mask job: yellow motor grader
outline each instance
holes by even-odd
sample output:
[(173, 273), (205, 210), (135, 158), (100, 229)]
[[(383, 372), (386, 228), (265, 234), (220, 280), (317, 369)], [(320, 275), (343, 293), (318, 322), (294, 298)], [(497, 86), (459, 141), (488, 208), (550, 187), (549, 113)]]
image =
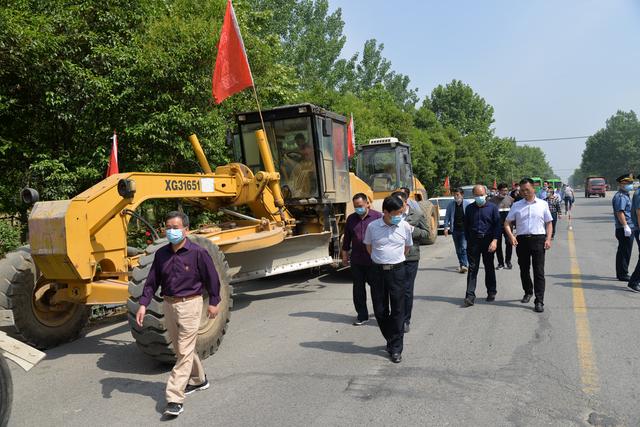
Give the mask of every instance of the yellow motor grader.
[[(263, 111), (264, 125), (257, 112), (236, 115), (238, 130), (233, 146), (236, 162), (211, 168), (195, 135), (189, 138), (202, 171), (194, 174), (148, 173), (131, 172), (113, 175), (69, 200), (37, 202), (37, 191), (30, 189), (23, 190), (23, 201), (34, 204), (29, 217), (29, 245), (8, 254), (0, 263), (0, 307), (12, 311), (16, 331), (21, 339), (38, 348), (45, 349), (77, 338), (88, 320), (88, 306), (96, 304), (127, 304), (132, 335), (143, 352), (160, 361), (169, 362), (175, 358), (164, 323), (161, 297), (158, 292), (147, 309), (143, 327), (136, 325), (135, 317), (140, 297), (156, 251), (168, 241), (159, 237), (143, 251), (131, 251), (127, 244), (127, 231), (132, 218), (145, 222), (136, 209), (147, 200), (172, 199), (223, 215), (220, 223), (204, 225), (190, 231), (188, 238), (207, 249), (220, 275), (221, 297), (219, 316), (209, 320), (204, 309), (197, 342), (197, 351), (203, 359), (215, 352), (225, 334), (232, 304), (232, 283), (335, 263), (339, 260), (339, 244), (345, 218), (352, 212), (351, 195), (362, 191), (373, 199), (374, 194), (367, 184), (348, 170), (346, 118), (310, 104), (302, 104)], [(402, 162), (410, 161), (409, 156), (400, 156)], [(203, 305), (209, 300), (205, 294)]]

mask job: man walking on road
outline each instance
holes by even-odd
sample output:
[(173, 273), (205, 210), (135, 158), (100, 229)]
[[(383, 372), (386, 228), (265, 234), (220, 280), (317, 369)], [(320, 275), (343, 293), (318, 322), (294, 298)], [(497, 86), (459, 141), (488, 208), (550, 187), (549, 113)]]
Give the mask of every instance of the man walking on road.
[(402, 220), (402, 216), (404, 205), (402, 200), (396, 196), (387, 196), (383, 202), (383, 217), (371, 222), (365, 232), (364, 242), (374, 264), (375, 279), (371, 286), (374, 313), (381, 331), (387, 342), (387, 350), (393, 363), (400, 363), (402, 359), (404, 328), (404, 303), (406, 274), (405, 269), (405, 256), (410, 250), (413, 245), (411, 226), (407, 222)]
[(183, 412), (183, 404), (186, 394), (209, 388), (209, 383), (195, 348), (203, 306), (203, 290), (208, 292), (208, 318), (214, 318), (218, 313), (218, 305), (220, 301), (219, 288), (219, 278), (211, 257), (206, 250), (186, 238), (190, 220), (184, 213), (173, 211), (167, 214), (165, 222), (167, 237), (170, 243), (159, 249), (156, 253), (145, 283), (136, 317), (137, 325), (142, 327), (147, 307), (160, 286), (163, 299), (163, 309), (166, 327), (175, 351), (177, 360), (169, 378), (166, 388), (167, 406), (164, 415), (177, 416)]
[[(506, 183), (502, 183), (498, 185), (498, 193), (495, 197), (491, 198), (490, 202), (498, 206), (500, 217), (500, 236), (498, 239), (496, 253), (498, 262), (497, 271), (504, 268), (508, 269), (512, 269), (511, 259), (512, 257), (512, 247), (510, 242), (502, 230), (505, 219), (513, 203), (513, 199), (508, 194), (508, 187)], [(506, 259), (503, 253), (502, 246), (503, 236), (504, 236)]]
[(353, 301), (357, 316), (352, 325), (358, 326), (363, 325), (368, 322), (369, 316), (367, 305), (367, 301), (366, 282), (370, 287), (375, 279), (375, 274), (370, 256), (363, 241), (367, 227), (372, 222), (382, 217), (380, 212), (370, 209), (370, 203), (367, 196), (363, 193), (357, 193), (352, 199), (355, 212), (350, 215), (346, 221), (343, 238), (342, 253), (342, 262), (345, 266), (350, 265), (353, 278)]
[(485, 270), (485, 283), (487, 290), (486, 302), (494, 301), (497, 293), (496, 278), (494, 266), (494, 254), (501, 231), (500, 226), (500, 218), (497, 204), (487, 203), (485, 186), (475, 185), (473, 191), (475, 202), (467, 207), (465, 214), (465, 223), (464, 227), (468, 246), (469, 270), (467, 276), (467, 289), (464, 304), (467, 308), (475, 304), (475, 292), (480, 261), (481, 257)]
[(459, 273), (466, 273), (468, 269), (467, 244), (464, 229), (464, 219), (465, 211), (472, 202), (464, 199), (462, 187), (454, 189), (454, 200), (447, 205), (444, 221), (444, 237), (451, 233), (455, 248), (459, 264)]
[(560, 199), (555, 193), (553, 188), (548, 189), (548, 196), (545, 201), (548, 203), (550, 212), (552, 216), (552, 239), (556, 238), (555, 237), (557, 220), (561, 214), (561, 209), (562, 211)]
[(420, 245), (427, 243), (429, 235), (428, 225), (425, 217), (420, 208), (416, 209), (408, 203), (409, 199), (407, 194), (404, 190), (392, 193), (402, 199), (405, 204), (405, 216), (404, 220), (411, 226), (413, 245), (406, 255), (405, 266), (406, 277), (405, 280), (405, 310), (404, 333), (408, 333), (410, 329), (411, 318), (413, 303), (415, 281), (418, 269), (420, 257)]
[(565, 214), (569, 216), (574, 202), (575, 200), (575, 196), (574, 191), (571, 186), (565, 184), (563, 187), (564, 187), (563, 192), (563, 196), (565, 207)]
[(633, 224), (631, 220), (631, 202), (629, 194), (633, 191), (633, 176), (630, 174), (619, 176), (616, 180), (619, 184), (619, 189), (613, 197), (612, 202), (615, 224), (615, 236), (618, 241), (618, 246), (616, 254), (616, 276), (619, 281), (629, 282), (628, 267), (630, 261), (633, 245)]
[[(528, 303), (535, 292), (535, 311), (541, 314), (544, 310), (545, 276), (544, 270), (545, 258), (545, 251), (551, 248), (552, 224), (552, 217), (547, 202), (536, 197), (533, 180), (526, 178), (520, 181), (523, 199), (513, 204), (504, 224), (504, 229), (516, 250), (524, 295), (521, 302)], [(511, 227), (515, 221), (517, 238), (513, 233)], [(530, 268), (533, 263), (533, 282), (531, 281)]]

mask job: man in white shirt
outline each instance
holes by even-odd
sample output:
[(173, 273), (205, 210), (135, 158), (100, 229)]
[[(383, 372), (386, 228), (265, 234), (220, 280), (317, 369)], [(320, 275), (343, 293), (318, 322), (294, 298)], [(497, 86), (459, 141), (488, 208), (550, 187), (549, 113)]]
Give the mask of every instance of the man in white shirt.
[[(545, 281), (544, 273), (545, 251), (551, 248), (552, 226), (552, 217), (547, 202), (536, 197), (533, 180), (526, 178), (520, 181), (520, 191), (523, 199), (513, 204), (504, 224), (504, 231), (517, 251), (521, 279), (524, 295), (521, 302), (528, 303), (535, 292), (535, 311), (541, 314), (544, 310), (544, 303)], [(517, 237), (512, 233), (511, 224), (515, 223)], [(530, 275), (530, 268), (533, 263), (533, 282)]]
[(404, 264), (405, 256), (413, 246), (412, 233), (412, 227), (401, 218), (404, 210), (404, 203), (399, 197), (389, 196), (383, 200), (383, 217), (372, 222), (367, 227), (363, 241), (366, 246), (376, 270), (376, 279), (371, 285), (371, 290), (374, 313), (381, 331), (387, 342), (387, 350), (393, 363), (401, 363), (401, 355), (403, 348), (404, 322), (405, 318), (404, 310), (405, 282), (406, 277)]

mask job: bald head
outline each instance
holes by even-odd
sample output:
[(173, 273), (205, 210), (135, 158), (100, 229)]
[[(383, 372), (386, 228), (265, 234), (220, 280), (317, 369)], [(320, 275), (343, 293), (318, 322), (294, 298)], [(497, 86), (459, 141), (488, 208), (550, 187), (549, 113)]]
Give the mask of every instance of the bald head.
[(481, 196), (486, 195), (486, 190), (484, 185), (475, 185), (473, 188), (473, 195), (476, 196)]

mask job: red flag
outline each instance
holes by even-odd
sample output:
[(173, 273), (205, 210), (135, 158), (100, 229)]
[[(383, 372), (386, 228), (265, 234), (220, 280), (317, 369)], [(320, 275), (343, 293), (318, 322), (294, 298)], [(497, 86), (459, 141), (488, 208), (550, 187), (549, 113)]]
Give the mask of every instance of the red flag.
[(445, 195), (449, 195), (450, 193), (450, 185), (449, 176), (446, 176), (444, 183)]
[(119, 173), (118, 162), (118, 156), (117, 135), (115, 129), (112, 139), (112, 149), (109, 164), (107, 170), (107, 177), (111, 176), (111, 175)]
[(228, 97), (246, 88), (254, 85), (252, 76), (242, 38), (231, 1), (232, 0), (228, 0), (227, 6), (218, 46), (218, 51), (212, 81), (212, 92), (215, 102), (218, 104)]
[(496, 189), (497, 187), (497, 185), (496, 178), (494, 178), (493, 186), (492, 189)]
[(355, 131), (354, 124), (353, 115), (351, 112), (350, 120), (348, 124), (347, 131), (348, 156), (350, 160), (351, 159), (355, 153)]

